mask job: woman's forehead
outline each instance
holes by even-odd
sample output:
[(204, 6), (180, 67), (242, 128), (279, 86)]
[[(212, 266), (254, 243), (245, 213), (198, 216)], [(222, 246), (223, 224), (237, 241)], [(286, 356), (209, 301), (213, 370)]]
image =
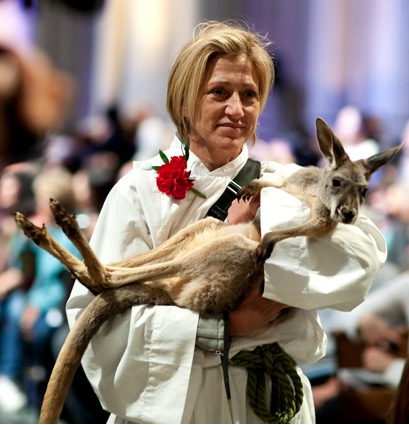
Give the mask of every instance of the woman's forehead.
[(206, 83), (212, 80), (225, 80), (229, 81), (233, 78), (240, 78), (240, 81), (244, 81), (249, 84), (259, 85), (259, 79), (254, 65), (250, 59), (244, 54), (238, 55), (228, 55), (224, 54), (211, 59), (208, 65), (205, 80)]

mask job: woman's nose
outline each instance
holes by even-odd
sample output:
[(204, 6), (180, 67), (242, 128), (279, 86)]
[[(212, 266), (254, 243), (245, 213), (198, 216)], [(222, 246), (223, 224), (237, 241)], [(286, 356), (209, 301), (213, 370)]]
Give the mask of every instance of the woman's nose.
[(241, 96), (237, 93), (233, 93), (228, 99), (227, 101), (226, 114), (236, 117), (239, 117), (243, 115), (243, 106), (240, 97)]

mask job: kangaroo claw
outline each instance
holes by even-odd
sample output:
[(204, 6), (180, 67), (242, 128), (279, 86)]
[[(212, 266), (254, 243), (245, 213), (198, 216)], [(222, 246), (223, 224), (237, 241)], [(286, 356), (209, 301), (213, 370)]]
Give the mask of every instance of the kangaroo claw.
[(261, 188), (260, 185), (255, 182), (250, 182), (249, 184), (240, 188), (237, 194), (237, 199), (239, 200), (243, 199), (247, 201), (259, 192), (260, 192)]
[(271, 255), (273, 251), (275, 245), (275, 241), (267, 241), (267, 242), (263, 239), (260, 243), (256, 249), (256, 258), (257, 262), (262, 263), (264, 263)]

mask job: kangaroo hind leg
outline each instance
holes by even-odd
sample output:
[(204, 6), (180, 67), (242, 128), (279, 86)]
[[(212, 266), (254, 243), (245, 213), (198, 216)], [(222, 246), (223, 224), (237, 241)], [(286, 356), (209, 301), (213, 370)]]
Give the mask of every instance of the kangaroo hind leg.
[(50, 199), (50, 208), (54, 216), (56, 222), (79, 251), (89, 272), (90, 278), (96, 285), (97, 281), (102, 283), (106, 281), (106, 268), (99, 260), (89, 245), (88, 241), (79, 227), (78, 223), (74, 215), (69, 214), (61, 205), (57, 200)]
[[(102, 284), (105, 280), (105, 276), (100, 273), (96, 276), (100, 279), (95, 280), (95, 276), (91, 275), (90, 271), (96, 268), (88, 267), (88, 263), (92, 264), (92, 251), (84, 236), (85, 245), (84, 249), (79, 250), (82, 256), (86, 251), (86, 246), (91, 253), (90, 255), (86, 257), (87, 263), (80, 260), (52, 237), (45, 226), (39, 227), (37, 226), (20, 213), (16, 213), (15, 218), (17, 226), (23, 231), (25, 235), (40, 247), (48, 252), (62, 263), (73, 275), (78, 280), (94, 293), (100, 292), (103, 288)], [(60, 224), (63, 223), (65, 227), (69, 226), (69, 221), (61, 219), (63, 216), (70, 218), (69, 214), (55, 201), (50, 201), (54, 207), (53, 213), (58, 216), (57, 220)], [(72, 236), (69, 232), (69, 237), (72, 241)], [(77, 225), (78, 232), (82, 232)], [(74, 217), (70, 220), (75, 222)], [(97, 264), (100, 264), (97, 259)]]
[(87, 272), (82, 262), (70, 252), (56, 241), (48, 232), (47, 228), (45, 226), (39, 227), (34, 224), (18, 211), (15, 215), (15, 220), (18, 227), (23, 231), (25, 235), (40, 247), (45, 250), (60, 261), (63, 265), (73, 273), (75, 277), (81, 281), (88, 280)]
[(176, 257), (191, 249), (189, 247), (193, 240), (206, 231), (219, 229), (229, 225), (217, 219), (210, 217), (208, 217), (192, 224), (180, 230), (175, 234), (157, 247), (145, 253), (140, 254), (119, 262), (110, 264), (111, 266), (124, 267), (128, 268), (145, 266), (151, 264), (156, 264), (170, 261)]

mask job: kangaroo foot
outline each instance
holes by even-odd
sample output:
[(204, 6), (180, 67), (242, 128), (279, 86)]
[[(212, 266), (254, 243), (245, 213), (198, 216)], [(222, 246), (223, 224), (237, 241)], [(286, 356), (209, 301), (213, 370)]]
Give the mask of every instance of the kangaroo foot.
[(53, 214), (56, 224), (61, 227), (64, 232), (69, 239), (75, 238), (81, 232), (74, 214), (71, 214), (66, 210), (61, 205), (57, 200), (50, 199), (50, 208)]
[(38, 245), (42, 247), (49, 241), (48, 236), (48, 232), (45, 226), (39, 227), (35, 225), (30, 221), (21, 213), (17, 212), (15, 215), (15, 220), (17, 225), (24, 233), (28, 238), (32, 240)]

